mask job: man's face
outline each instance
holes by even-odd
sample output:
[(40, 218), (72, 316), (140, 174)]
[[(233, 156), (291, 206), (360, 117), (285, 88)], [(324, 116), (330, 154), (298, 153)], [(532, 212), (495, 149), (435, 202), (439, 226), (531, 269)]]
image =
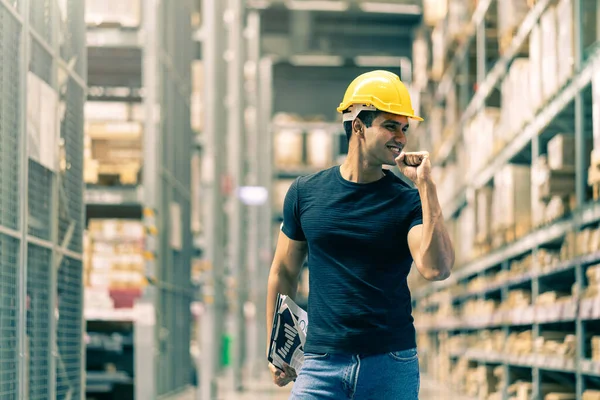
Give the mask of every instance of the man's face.
[(373, 122), (370, 128), (365, 128), (364, 138), (366, 145), (366, 156), (370, 164), (377, 165), (395, 165), (395, 159), (403, 149), (407, 142), (406, 133), (409, 126), (407, 117), (386, 113), (381, 113)]

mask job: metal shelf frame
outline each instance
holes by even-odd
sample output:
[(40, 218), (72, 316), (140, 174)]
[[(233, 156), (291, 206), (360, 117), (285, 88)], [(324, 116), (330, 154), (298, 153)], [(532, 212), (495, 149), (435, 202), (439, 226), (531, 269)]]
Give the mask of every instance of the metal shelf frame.
[[(0, 109), (3, 116), (0, 126), (0, 172), (3, 176), (0, 191), (0, 273), (2, 284), (0, 314), (3, 326), (0, 355), (0, 390), (7, 399), (30, 398), (83, 399), (83, 358), (82, 284), (83, 170), (83, 108), (86, 86), (84, 72), (86, 67), (85, 47), (78, 34), (83, 28), (83, 1), (71, 1), (64, 4), (49, 2), (34, 5), (28, 0), (14, 1), (0, 0), (0, 61), (4, 72), (0, 79)], [(38, 80), (55, 98), (54, 109), (45, 109), (44, 116), (54, 119), (54, 129), (43, 132), (47, 137), (53, 135), (48, 154), (42, 155), (33, 145), (42, 135), (32, 118), (41, 116), (35, 107), (36, 94), (31, 94)]]
[[(587, 267), (600, 262), (600, 253), (595, 253), (562, 262), (552, 268), (541, 268), (535, 255), (545, 245), (562, 240), (567, 234), (600, 222), (600, 203), (587, 202), (587, 166), (585, 161), (591, 149), (587, 147), (590, 131), (586, 115), (590, 115), (590, 105), (586, 101), (588, 90), (600, 65), (600, 50), (597, 45), (588, 53), (582, 43), (582, 0), (574, 0), (574, 22), (575, 62), (574, 73), (519, 131), (511, 141), (480, 170), (474, 172), (442, 207), (446, 218), (453, 219), (471, 199), (475, 190), (489, 184), (500, 169), (531, 148), (532, 163), (546, 151), (541, 147), (551, 133), (549, 129), (567, 108), (574, 105), (574, 115), (567, 117), (574, 128), (576, 151), (576, 208), (571, 214), (555, 222), (535, 230), (517, 240), (476, 259), (456, 269), (447, 281), (430, 283), (413, 293), (415, 309), (427, 314), (433, 312), (441, 301), (450, 301), (455, 307), (470, 299), (496, 298), (506, 301), (510, 289), (516, 286), (525, 287), (532, 292), (532, 306), (516, 320), (516, 314), (498, 312), (494, 315), (483, 318), (437, 320), (430, 325), (417, 323), (417, 332), (430, 338), (435, 347), (439, 345), (438, 334), (451, 335), (483, 329), (500, 330), (506, 334), (515, 328), (532, 330), (534, 341), (549, 326), (558, 323), (569, 323), (577, 339), (575, 362), (570, 364), (536, 356), (521, 359), (505, 355), (480, 354), (474, 349), (468, 349), (464, 356), (475, 363), (502, 365), (507, 377), (510, 368), (518, 367), (531, 369), (534, 398), (541, 393), (541, 385), (546, 378), (558, 381), (566, 374), (570, 375), (578, 399), (589, 386), (589, 377), (598, 377), (600, 367), (588, 359), (586, 339), (591, 321), (596, 315), (593, 306), (595, 299), (587, 299), (577, 296), (561, 310), (544, 311), (535, 305), (537, 299), (554, 281), (568, 279), (581, 293), (586, 286), (585, 273)], [(434, 159), (442, 167), (453, 155), (462, 140), (462, 132), (468, 121), (482, 109), (499, 84), (506, 76), (513, 59), (518, 56), (534, 26), (552, 2), (548, 0), (536, 1), (524, 19), (506, 50), (487, 72), (485, 63), (485, 16), (473, 15), (471, 22), (475, 29), (469, 29), (466, 40), (460, 44), (433, 97), (435, 106), (442, 105), (458, 75), (472, 40), (476, 39), (477, 69), (477, 90), (461, 109), (462, 113), (452, 134), (444, 139)], [(506, 281), (496, 283), (481, 290), (456, 293), (445, 299), (433, 296), (437, 292), (450, 289), (473, 278), (487, 275), (492, 268), (508, 271), (510, 261), (526, 254), (533, 254), (533, 264), (529, 272)], [(477, 12), (485, 14), (490, 8), (490, 1), (478, 3)], [(458, 88), (464, 103), (465, 89)], [(503, 399), (507, 399), (507, 387), (503, 387)]]

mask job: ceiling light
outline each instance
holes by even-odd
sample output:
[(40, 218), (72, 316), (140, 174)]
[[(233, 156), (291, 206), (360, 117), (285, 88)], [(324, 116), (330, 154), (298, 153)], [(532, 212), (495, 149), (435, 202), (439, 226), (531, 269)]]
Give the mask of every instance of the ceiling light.
[(252, 9), (266, 9), (270, 7), (271, 5), (271, 1), (269, 0), (250, 0), (248, 3), (248, 7)]
[(292, 55), (289, 60), (292, 65), (297, 66), (327, 66), (336, 67), (343, 66), (345, 62), (344, 58), (340, 56), (324, 55)]
[(417, 5), (413, 4), (399, 4), (379, 2), (365, 2), (360, 4), (360, 7), (364, 12), (381, 13), (404, 14), (409, 15), (421, 15), (421, 7)]
[(290, 0), (286, 2), (287, 7), (292, 10), (320, 11), (334, 11), (338, 12), (347, 11), (349, 7), (348, 3), (344, 1), (322, 0)]
[(357, 56), (354, 58), (354, 62), (357, 66), (364, 67), (396, 67), (400, 68), (403, 57), (385, 56)]

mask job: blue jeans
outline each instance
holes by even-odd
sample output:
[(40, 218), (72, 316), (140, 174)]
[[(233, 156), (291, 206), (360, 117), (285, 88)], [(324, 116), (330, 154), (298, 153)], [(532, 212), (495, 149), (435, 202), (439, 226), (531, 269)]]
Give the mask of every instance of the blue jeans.
[(420, 385), (420, 376), (417, 349), (412, 349), (370, 356), (306, 353), (303, 365), (294, 384), (289, 400), (340, 400), (345, 399), (368, 400), (418, 400)]

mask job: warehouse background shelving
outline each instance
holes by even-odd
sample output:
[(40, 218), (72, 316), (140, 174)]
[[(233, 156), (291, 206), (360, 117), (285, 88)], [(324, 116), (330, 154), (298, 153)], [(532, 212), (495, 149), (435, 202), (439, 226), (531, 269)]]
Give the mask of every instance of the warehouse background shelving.
[(109, 395), (141, 398), (174, 398), (190, 390), (196, 379), (190, 348), (196, 328), (191, 306), (197, 291), (191, 280), (191, 271), (194, 239), (192, 227), (192, 154), (183, 150), (192, 149), (195, 142), (190, 109), (196, 82), (192, 83), (192, 61), (197, 53), (194, 43), (192, 22), (198, 11), (192, 2), (181, 4), (136, 0), (126, 2), (86, 3), (88, 66), (87, 72), (89, 86), (86, 113), (85, 192), (87, 233), (85, 317), (87, 322), (87, 396)]
[[(595, 270), (598, 263), (600, 208), (592, 194), (596, 164), (594, 152), (599, 128), (592, 109), (600, 99), (593, 96), (600, 64), (598, 2), (582, 0), (542, 1), (529, 2), (514, 1), (481, 1), (471, 7), (470, 13), (447, 13), (422, 30), (415, 47), (431, 45), (432, 65), (428, 75), (416, 77), (430, 123), (419, 125), (421, 145), (432, 151), (444, 214), (457, 250), (457, 264), (451, 278), (442, 282), (426, 283), (416, 275), (411, 276), (416, 321), (425, 370), (470, 396), (493, 399), (554, 398), (548, 393), (561, 393), (568, 398), (597, 397), (597, 351), (594, 337), (600, 333), (593, 319), (598, 317)], [(462, 21), (468, 28), (444, 41), (435, 36)]]

